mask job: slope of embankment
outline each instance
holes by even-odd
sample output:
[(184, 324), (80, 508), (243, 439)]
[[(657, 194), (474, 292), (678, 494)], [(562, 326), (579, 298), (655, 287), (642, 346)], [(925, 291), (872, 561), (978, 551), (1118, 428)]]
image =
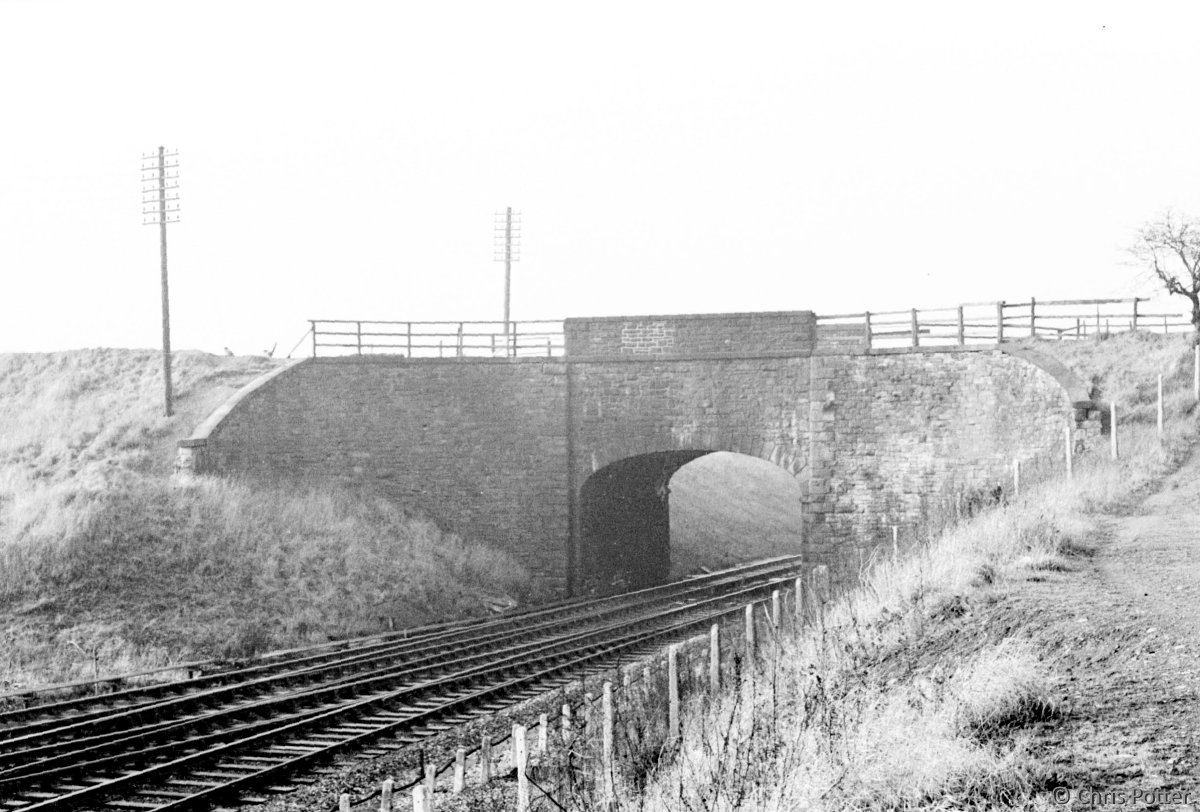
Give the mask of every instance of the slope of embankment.
[[(1200, 761), (1200, 686), (1193, 642), (1200, 614), (1171, 608), (1175, 600), (1193, 594), (1195, 521), (1179, 514), (1198, 486), (1196, 407), (1191, 395), (1191, 350), (1186, 338), (1124, 333), (1101, 341), (1039, 345), (1093, 384), (1097, 401), (1117, 403), (1122, 458), (1109, 460), (1107, 444), (1076, 460), (1073, 479), (1058, 473), (974, 517), (944, 516), (945, 528), (905, 542), (897, 560), (889, 556), (865, 575), (862, 586), (831, 606), (824, 623), (769, 650), (752, 681), (712, 702), (701, 696), (687, 711), (682, 746), (623, 769), (623, 809), (785, 810), (816, 809), (1167, 808), (1188, 791), (1196, 804), (1194, 775)], [(1165, 437), (1155, 432), (1156, 377), (1166, 379)]]
[(152, 351), (99, 349), (59, 353), (0, 355), (0, 690), (121, 672), (210, 656), (237, 656), (255, 650), (321, 641), (328, 637), (425, 622), (483, 610), (488, 599), (525, 596), (529, 576), (508, 555), (443, 534), (436, 526), (373, 494), (202, 478), (185, 485), (172, 481), (176, 442), (239, 387), (280, 363), (264, 358), (219, 357), (197, 352), (175, 353), (176, 415), (162, 416), (161, 355)]

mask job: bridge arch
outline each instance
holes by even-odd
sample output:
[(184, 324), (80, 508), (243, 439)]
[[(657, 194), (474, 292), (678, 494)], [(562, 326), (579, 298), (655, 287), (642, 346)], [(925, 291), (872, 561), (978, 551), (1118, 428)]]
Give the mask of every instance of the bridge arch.
[[(579, 492), (579, 550), (580, 582), (589, 592), (640, 588), (659, 584), (697, 569), (725, 567), (745, 559), (777, 554), (799, 554), (801, 545), (801, 488), (795, 477), (775, 460), (709, 449), (678, 449), (634, 454), (601, 467), (584, 480)], [(672, 505), (673, 482), (681, 471), (682, 492), (681, 511)], [(771, 525), (778, 525), (780, 513), (788, 515), (785, 544)], [(759, 497), (775, 504), (759, 516), (754, 507)], [(711, 538), (710, 526), (722, 534), (721, 539)]]

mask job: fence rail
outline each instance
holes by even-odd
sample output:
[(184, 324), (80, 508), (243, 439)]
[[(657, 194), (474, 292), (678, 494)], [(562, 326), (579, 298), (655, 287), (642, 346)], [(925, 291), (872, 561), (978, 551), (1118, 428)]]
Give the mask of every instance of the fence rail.
[(509, 322), (494, 321), (387, 321), (321, 319), (309, 320), (313, 357), (382, 354), (399, 355), (411, 358), (436, 358), (491, 357), (495, 358), (552, 357), (564, 353), (563, 324), (561, 320)]
[[(847, 350), (980, 345), (1031, 338), (1079, 339), (1120, 330), (1139, 330), (1167, 333), (1192, 330), (1190, 317), (1185, 313), (1143, 310), (1147, 298), (1051, 300), (976, 302), (954, 307), (817, 315), (816, 338), (818, 348)], [(560, 320), (510, 322), (496, 321), (396, 321), (323, 319), (309, 320), (313, 357), (388, 354), (416, 358), (516, 358), (557, 357), (565, 354), (564, 322)]]
[(953, 308), (915, 309), (900, 311), (850, 313), (817, 317), (817, 342), (828, 347), (889, 348), (991, 344), (1028, 338), (1078, 339), (1119, 330), (1141, 330), (1166, 333), (1187, 331), (1192, 328), (1188, 314), (1161, 312), (1146, 312), (1139, 307), (1146, 298), (1061, 300), (1039, 301), (1033, 298), (1023, 301), (1003, 301), (969, 303)]

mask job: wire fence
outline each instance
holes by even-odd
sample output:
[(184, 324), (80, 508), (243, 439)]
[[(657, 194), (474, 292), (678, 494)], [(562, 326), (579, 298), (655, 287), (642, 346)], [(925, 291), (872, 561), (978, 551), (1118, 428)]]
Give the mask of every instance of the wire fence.
[(561, 356), (564, 352), (563, 322), (559, 320), (508, 322), (482, 321), (400, 321), (334, 320), (310, 320), (310, 334), (313, 357), (358, 356), (375, 354), (392, 355), (414, 358), (509, 358)]

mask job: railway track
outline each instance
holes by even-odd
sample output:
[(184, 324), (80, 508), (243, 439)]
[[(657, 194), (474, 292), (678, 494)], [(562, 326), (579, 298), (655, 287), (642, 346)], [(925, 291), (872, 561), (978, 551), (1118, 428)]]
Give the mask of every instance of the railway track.
[(796, 577), (800, 560), (792, 557), (764, 561), (676, 583), (607, 598), (564, 603), (486, 621), (427, 628), (414, 635), (384, 635), (347, 648), (303, 652), (236, 671), (0, 713), (0, 809), (4, 812), (206, 810), (259, 802), (312, 780), (306, 774), (345, 754), (377, 756), (403, 748), (423, 738), (563, 684), (692, 631), (746, 601), (758, 599)]

